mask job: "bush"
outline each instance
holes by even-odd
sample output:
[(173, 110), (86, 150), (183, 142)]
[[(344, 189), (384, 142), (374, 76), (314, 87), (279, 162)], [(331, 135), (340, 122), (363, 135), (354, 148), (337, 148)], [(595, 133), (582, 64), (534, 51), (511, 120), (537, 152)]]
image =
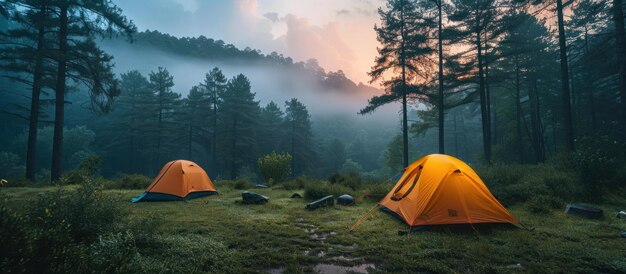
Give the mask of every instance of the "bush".
[(233, 187), (236, 189), (240, 190), (249, 189), (253, 187), (254, 185), (252, 181), (249, 178), (245, 177), (241, 177), (236, 179)]
[(76, 170), (72, 170), (64, 173), (59, 180), (60, 185), (75, 185), (82, 184), (88, 180), (89, 180), (89, 175), (85, 172), (82, 170), (78, 169)]
[(602, 191), (613, 187), (619, 186), (624, 182), (620, 181), (614, 181), (615, 176), (626, 161), (626, 144), (621, 141), (614, 140), (606, 136), (596, 136), (594, 137), (585, 137), (577, 140), (577, 150), (569, 155), (571, 159), (569, 168), (578, 172), (583, 186), (587, 194), (587, 198), (594, 199), (601, 197)]
[(130, 174), (122, 177), (116, 180), (111, 184), (104, 185), (108, 188), (117, 189), (145, 189), (152, 181), (152, 179), (144, 175), (140, 174)]
[(542, 196), (537, 196), (530, 198), (525, 205), (528, 210), (533, 213), (542, 214), (546, 214), (550, 213), (554, 209), (558, 209), (563, 208), (564, 204), (563, 201), (557, 198), (550, 196), (540, 195)]
[(136, 246), (134, 234), (130, 231), (126, 231), (124, 232), (110, 233), (99, 237), (97, 241), (90, 246), (93, 268), (102, 273), (124, 273), (137, 272), (135, 264), (139, 259), (139, 253)]
[(101, 234), (111, 230), (114, 226), (116, 222), (120, 221), (122, 217), (126, 215), (118, 203), (109, 196), (102, 193), (102, 186), (88, 178), (76, 191), (72, 191), (66, 194), (60, 186), (56, 192), (42, 195), (38, 200), (35, 206), (29, 214), (38, 227), (45, 230), (49, 229), (52, 230), (59, 228), (68, 227), (71, 238), (79, 242), (92, 242)]
[(353, 172), (347, 173), (349, 174), (345, 176), (339, 173), (335, 172), (329, 176), (328, 181), (332, 184), (337, 184), (345, 186), (351, 188), (352, 190), (356, 190), (360, 188), (362, 185), (362, 180), (358, 174)]
[(344, 194), (354, 194), (353, 190), (345, 186), (338, 184), (332, 184), (328, 182), (320, 181), (316, 182), (312, 181), (307, 183), (304, 190), (304, 194), (305, 198), (310, 199), (317, 199), (321, 198), (325, 196), (332, 195), (336, 196)]
[(90, 176), (97, 175), (99, 171), (102, 161), (100, 157), (96, 154), (91, 154), (85, 158), (81, 163), (79, 169), (83, 171), (88, 175)]
[(5, 272), (11, 272), (22, 273), (27, 272), (27, 265), (30, 264), (28, 255), (31, 251), (28, 244), (28, 237), (27, 224), (23, 217), (18, 215), (9, 208), (7, 207), (8, 201), (5, 197), (0, 196), (0, 239), (2, 239), (2, 245), (0, 245), (0, 268)]
[(64, 185), (83, 184), (82, 183), (97, 175), (99, 169), (101, 164), (101, 160), (99, 156), (95, 154), (91, 154), (83, 160), (78, 169), (72, 170), (65, 173), (61, 176), (60, 181), (61, 184)]
[(266, 183), (269, 185), (280, 183), (284, 181), (291, 173), (291, 165), (292, 157), (289, 153), (281, 154), (277, 154), (275, 151), (258, 159), (258, 165), (260, 173)]
[(477, 168), (478, 174), (494, 195), (501, 202), (506, 205), (511, 205), (516, 203), (525, 202), (536, 196), (544, 195), (558, 197), (562, 199), (574, 199), (582, 194), (581, 184), (579, 179), (575, 173), (562, 170), (554, 163), (531, 165), (509, 165), (497, 164), (490, 166), (484, 166)]
[(382, 183), (376, 183), (367, 185), (364, 189), (364, 192), (370, 194), (381, 194), (385, 195), (390, 192), (394, 185), (384, 182)]
[[(57, 191), (40, 195), (35, 204), (26, 208), (23, 217), (16, 214), (8, 209), (8, 203), (6, 199), (1, 199), (0, 204), (0, 234), (3, 244), (0, 248), (0, 268), (8, 272), (47, 273), (64, 273), (75, 272), (85, 273), (119, 271), (117, 263), (128, 262), (128, 258), (133, 258), (133, 242), (125, 236), (100, 236), (105, 235), (116, 235), (114, 230), (119, 229), (122, 219), (128, 214), (120, 208), (115, 200), (101, 192), (102, 186), (90, 179), (88, 179), (75, 190), (65, 191), (64, 187), (58, 187)], [(97, 248), (98, 244), (102, 245), (103, 241), (109, 239), (119, 238), (120, 244), (110, 244), (104, 248)], [(107, 266), (111, 261), (115, 264)], [(110, 253), (103, 253), (105, 249)]]
[(304, 177), (301, 176), (293, 180), (288, 181), (283, 183), (283, 187), (287, 190), (296, 190), (303, 189), (309, 180), (313, 180), (312, 179), (308, 179)]

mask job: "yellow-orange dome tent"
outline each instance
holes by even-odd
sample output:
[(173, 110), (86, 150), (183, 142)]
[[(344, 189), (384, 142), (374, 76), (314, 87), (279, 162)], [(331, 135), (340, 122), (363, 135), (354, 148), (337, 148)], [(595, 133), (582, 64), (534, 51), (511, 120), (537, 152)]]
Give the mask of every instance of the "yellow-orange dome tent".
[(453, 224), (496, 223), (505, 223), (518, 224), (517, 219), (507, 211), (491, 193), (476, 173), (466, 164), (460, 160), (451, 156), (439, 154), (432, 154), (419, 159), (407, 167), (398, 182), (386, 197), (379, 202), (383, 209), (398, 216), (410, 226)]
[(214, 194), (217, 194), (216, 188), (212, 183), (206, 172), (198, 165), (193, 162), (185, 160), (176, 160), (167, 163), (161, 170), (157, 176), (147, 188), (145, 192), (139, 196), (132, 199), (132, 203), (143, 201), (183, 200), (196, 198)]

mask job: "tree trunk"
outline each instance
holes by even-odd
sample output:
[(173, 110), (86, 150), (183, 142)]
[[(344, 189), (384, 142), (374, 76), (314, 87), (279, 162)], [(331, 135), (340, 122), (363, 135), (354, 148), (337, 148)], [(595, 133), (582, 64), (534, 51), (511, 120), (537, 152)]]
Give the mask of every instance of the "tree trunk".
[(492, 124), (493, 126), (492, 117), (491, 105), (492, 107), (489, 79), (489, 65), (488, 48), (488, 44), (487, 33), (485, 30), (484, 35), (484, 43), (485, 43), (483, 60), (484, 66), (484, 71), (486, 102), (487, 112), (488, 124), (490, 127), (490, 136), (489, 136), (491, 144), (495, 144), (495, 130), (492, 130)]
[(134, 160), (135, 147), (134, 136), (134, 130), (131, 126), (130, 131), (130, 141), (129, 160), (129, 170), (131, 173), (135, 173), (136, 172)]
[[(438, 106), (439, 112), (439, 154), (445, 154), (444, 135), (444, 95), (443, 72), (443, 61), (442, 38), (442, 0), (438, 0), (438, 34), (439, 68), (438, 76), (439, 80)], [(456, 145), (456, 138), (455, 143)], [(456, 124), (456, 118), (455, 121)]]
[(236, 151), (236, 137), (237, 115), (235, 114), (233, 118), (232, 130), (233, 132), (232, 141), (231, 146), (232, 144), (231, 151), (231, 172), (230, 170), (231, 179), (236, 179), (236, 163), (235, 159)]
[(296, 165), (295, 145), (295, 117), (292, 117), (291, 126), (292, 126), (291, 139), (291, 150), (292, 162), (291, 164), (294, 175), (298, 174), (298, 171)]
[(212, 173), (210, 174), (216, 174), (216, 168), (217, 160), (216, 155), (217, 129), (217, 91), (214, 91), (213, 102), (213, 122), (212, 143), (212, 156), (211, 167)]
[(162, 90), (163, 88), (159, 86), (159, 112), (158, 123), (157, 144), (157, 155), (156, 159), (155, 168), (159, 166), (160, 162), (161, 150), (161, 146), (162, 136), (161, 138), (162, 131), (162, 127), (163, 107), (163, 95), (164, 91)]
[(562, 0), (557, 0), (557, 12), (559, 36), (559, 45), (561, 68), (562, 101), (563, 106), (562, 107), (564, 119), (565, 137), (566, 150), (572, 151), (575, 149), (572, 117), (571, 104), (571, 98), (569, 83), (569, 76), (568, 67), (567, 52), (563, 13), (563, 9)]
[(40, 21), (38, 22), (37, 45), (35, 65), (33, 77), (33, 82), (31, 100), (31, 105), (29, 121), (29, 125), (26, 160), (26, 178), (31, 181), (35, 181), (36, 167), (36, 150), (38, 129), (38, 125), (40, 101), (40, 97), (42, 85), (44, 49), (45, 51), (45, 26), (44, 22), (46, 15), (46, 9), (45, 0), (43, 0), (41, 4), (38, 16)]
[(51, 181), (56, 181), (61, 177), (62, 169), (63, 132), (64, 122), (64, 110), (66, 82), (66, 75), (67, 45), (68, 14), (68, 8), (67, 3), (62, 2), (60, 7), (59, 24), (59, 49), (57, 79), (55, 97), (55, 116), (53, 140), (51, 176)]
[[(593, 85), (589, 83), (585, 85), (587, 86), (586, 87), (589, 103), (589, 107), (592, 130), (595, 132), (597, 128), (596, 112), (593, 91)], [(584, 38), (584, 42), (585, 54), (588, 54), (589, 50), (588, 43), (588, 30), (587, 25), (585, 25)]]
[(135, 124), (135, 112), (134, 114), (135, 106), (135, 96), (137, 95), (133, 95), (132, 99), (133, 101), (131, 104), (131, 112), (130, 112), (132, 116), (131, 118), (130, 135), (130, 144), (129, 159), (129, 163), (128, 168), (131, 173), (135, 173), (136, 171), (134, 159), (135, 157), (134, 152), (135, 154), (135, 128), (134, 130)]
[(515, 98), (516, 102), (516, 127), (518, 142), (518, 149), (519, 163), (522, 164), (524, 163), (523, 144), (522, 140), (523, 140), (522, 134), (521, 117), (522, 113), (521, 112), (521, 104), (520, 99), (521, 101), (520, 90), (520, 73), (518, 57), (516, 53), (515, 58), (515, 70), (516, 78), (515, 82), (516, 94)]
[(613, 16), (615, 28), (616, 45), (617, 57), (619, 65), (620, 94), (622, 114), (622, 127), (624, 134), (625, 139), (626, 137), (626, 37), (624, 21), (623, 4), (623, 0), (613, 0)]
[(189, 127), (188, 145), (188, 160), (192, 161), (192, 131), (193, 127), (191, 124)]
[(402, 5), (401, 10), (401, 33), (402, 37), (401, 48), (401, 55), (402, 77), (402, 114), (403, 116), (402, 121), (403, 143), (403, 166), (404, 168), (408, 167), (408, 129), (407, 106), (406, 81), (406, 71), (405, 48), (405, 30), (404, 12), (404, 5)]
[(529, 97), (531, 109), (530, 110), (531, 126), (532, 136), (531, 134), (532, 140), (533, 149), (535, 156), (535, 160), (538, 162), (543, 162), (543, 158), (544, 153), (542, 153), (543, 147), (543, 136), (540, 123), (539, 102), (536, 83), (538, 82), (534, 78), (532, 83), (530, 88), (529, 86)]
[(453, 126), (454, 128), (454, 147), (455, 153), (458, 157), (459, 153), (458, 142), (457, 122), (457, 112), (454, 112), (453, 118), (454, 120)]
[(480, 104), (481, 108), (481, 114), (483, 137), (483, 146), (485, 161), (490, 164), (491, 162), (491, 136), (490, 129), (489, 116), (487, 106), (487, 98), (485, 88), (485, 82), (483, 70), (483, 65), (482, 46), (481, 41), (480, 32), (476, 32), (477, 57), (478, 61), (479, 83)]

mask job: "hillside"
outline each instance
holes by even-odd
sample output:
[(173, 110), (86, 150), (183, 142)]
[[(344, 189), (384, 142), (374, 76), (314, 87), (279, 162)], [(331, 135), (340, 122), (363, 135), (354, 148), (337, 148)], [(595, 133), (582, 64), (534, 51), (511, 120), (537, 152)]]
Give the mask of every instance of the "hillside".
[(157, 31), (148, 30), (134, 34), (132, 42), (126, 47), (146, 50), (155, 49), (167, 54), (172, 54), (182, 57), (186, 57), (204, 61), (217, 61), (228, 65), (243, 66), (261, 66), (269, 69), (273, 67), (297, 72), (310, 77), (327, 91), (345, 92), (349, 93), (356, 92), (365, 92), (369, 94), (381, 91), (376, 88), (362, 83), (356, 83), (347, 77), (341, 70), (335, 71), (327, 71), (318, 64), (317, 60), (311, 59), (304, 61), (297, 61), (276, 52), (265, 54), (259, 50), (248, 47), (241, 49), (224, 41), (208, 38), (204, 36), (194, 37), (177, 37)]

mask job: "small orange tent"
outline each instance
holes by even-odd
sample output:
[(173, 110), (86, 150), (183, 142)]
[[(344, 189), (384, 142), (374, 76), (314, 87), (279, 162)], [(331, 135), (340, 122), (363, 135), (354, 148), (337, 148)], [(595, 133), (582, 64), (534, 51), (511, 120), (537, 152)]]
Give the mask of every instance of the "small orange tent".
[(193, 162), (184, 160), (176, 160), (167, 163), (161, 170), (157, 176), (147, 188), (145, 192), (139, 196), (132, 199), (133, 203), (141, 201), (183, 200), (196, 198), (214, 194), (218, 194), (215, 187), (206, 173), (202, 168)]
[(506, 223), (517, 224), (517, 219), (507, 211), (491, 193), (476, 173), (466, 164), (460, 160), (451, 156), (439, 154), (432, 154), (419, 159), (407, 167), (400, 179), (390, 193), (378, 203), (383, 209), (399, 217), (411, 226), (428, 225), (485, 223)]

